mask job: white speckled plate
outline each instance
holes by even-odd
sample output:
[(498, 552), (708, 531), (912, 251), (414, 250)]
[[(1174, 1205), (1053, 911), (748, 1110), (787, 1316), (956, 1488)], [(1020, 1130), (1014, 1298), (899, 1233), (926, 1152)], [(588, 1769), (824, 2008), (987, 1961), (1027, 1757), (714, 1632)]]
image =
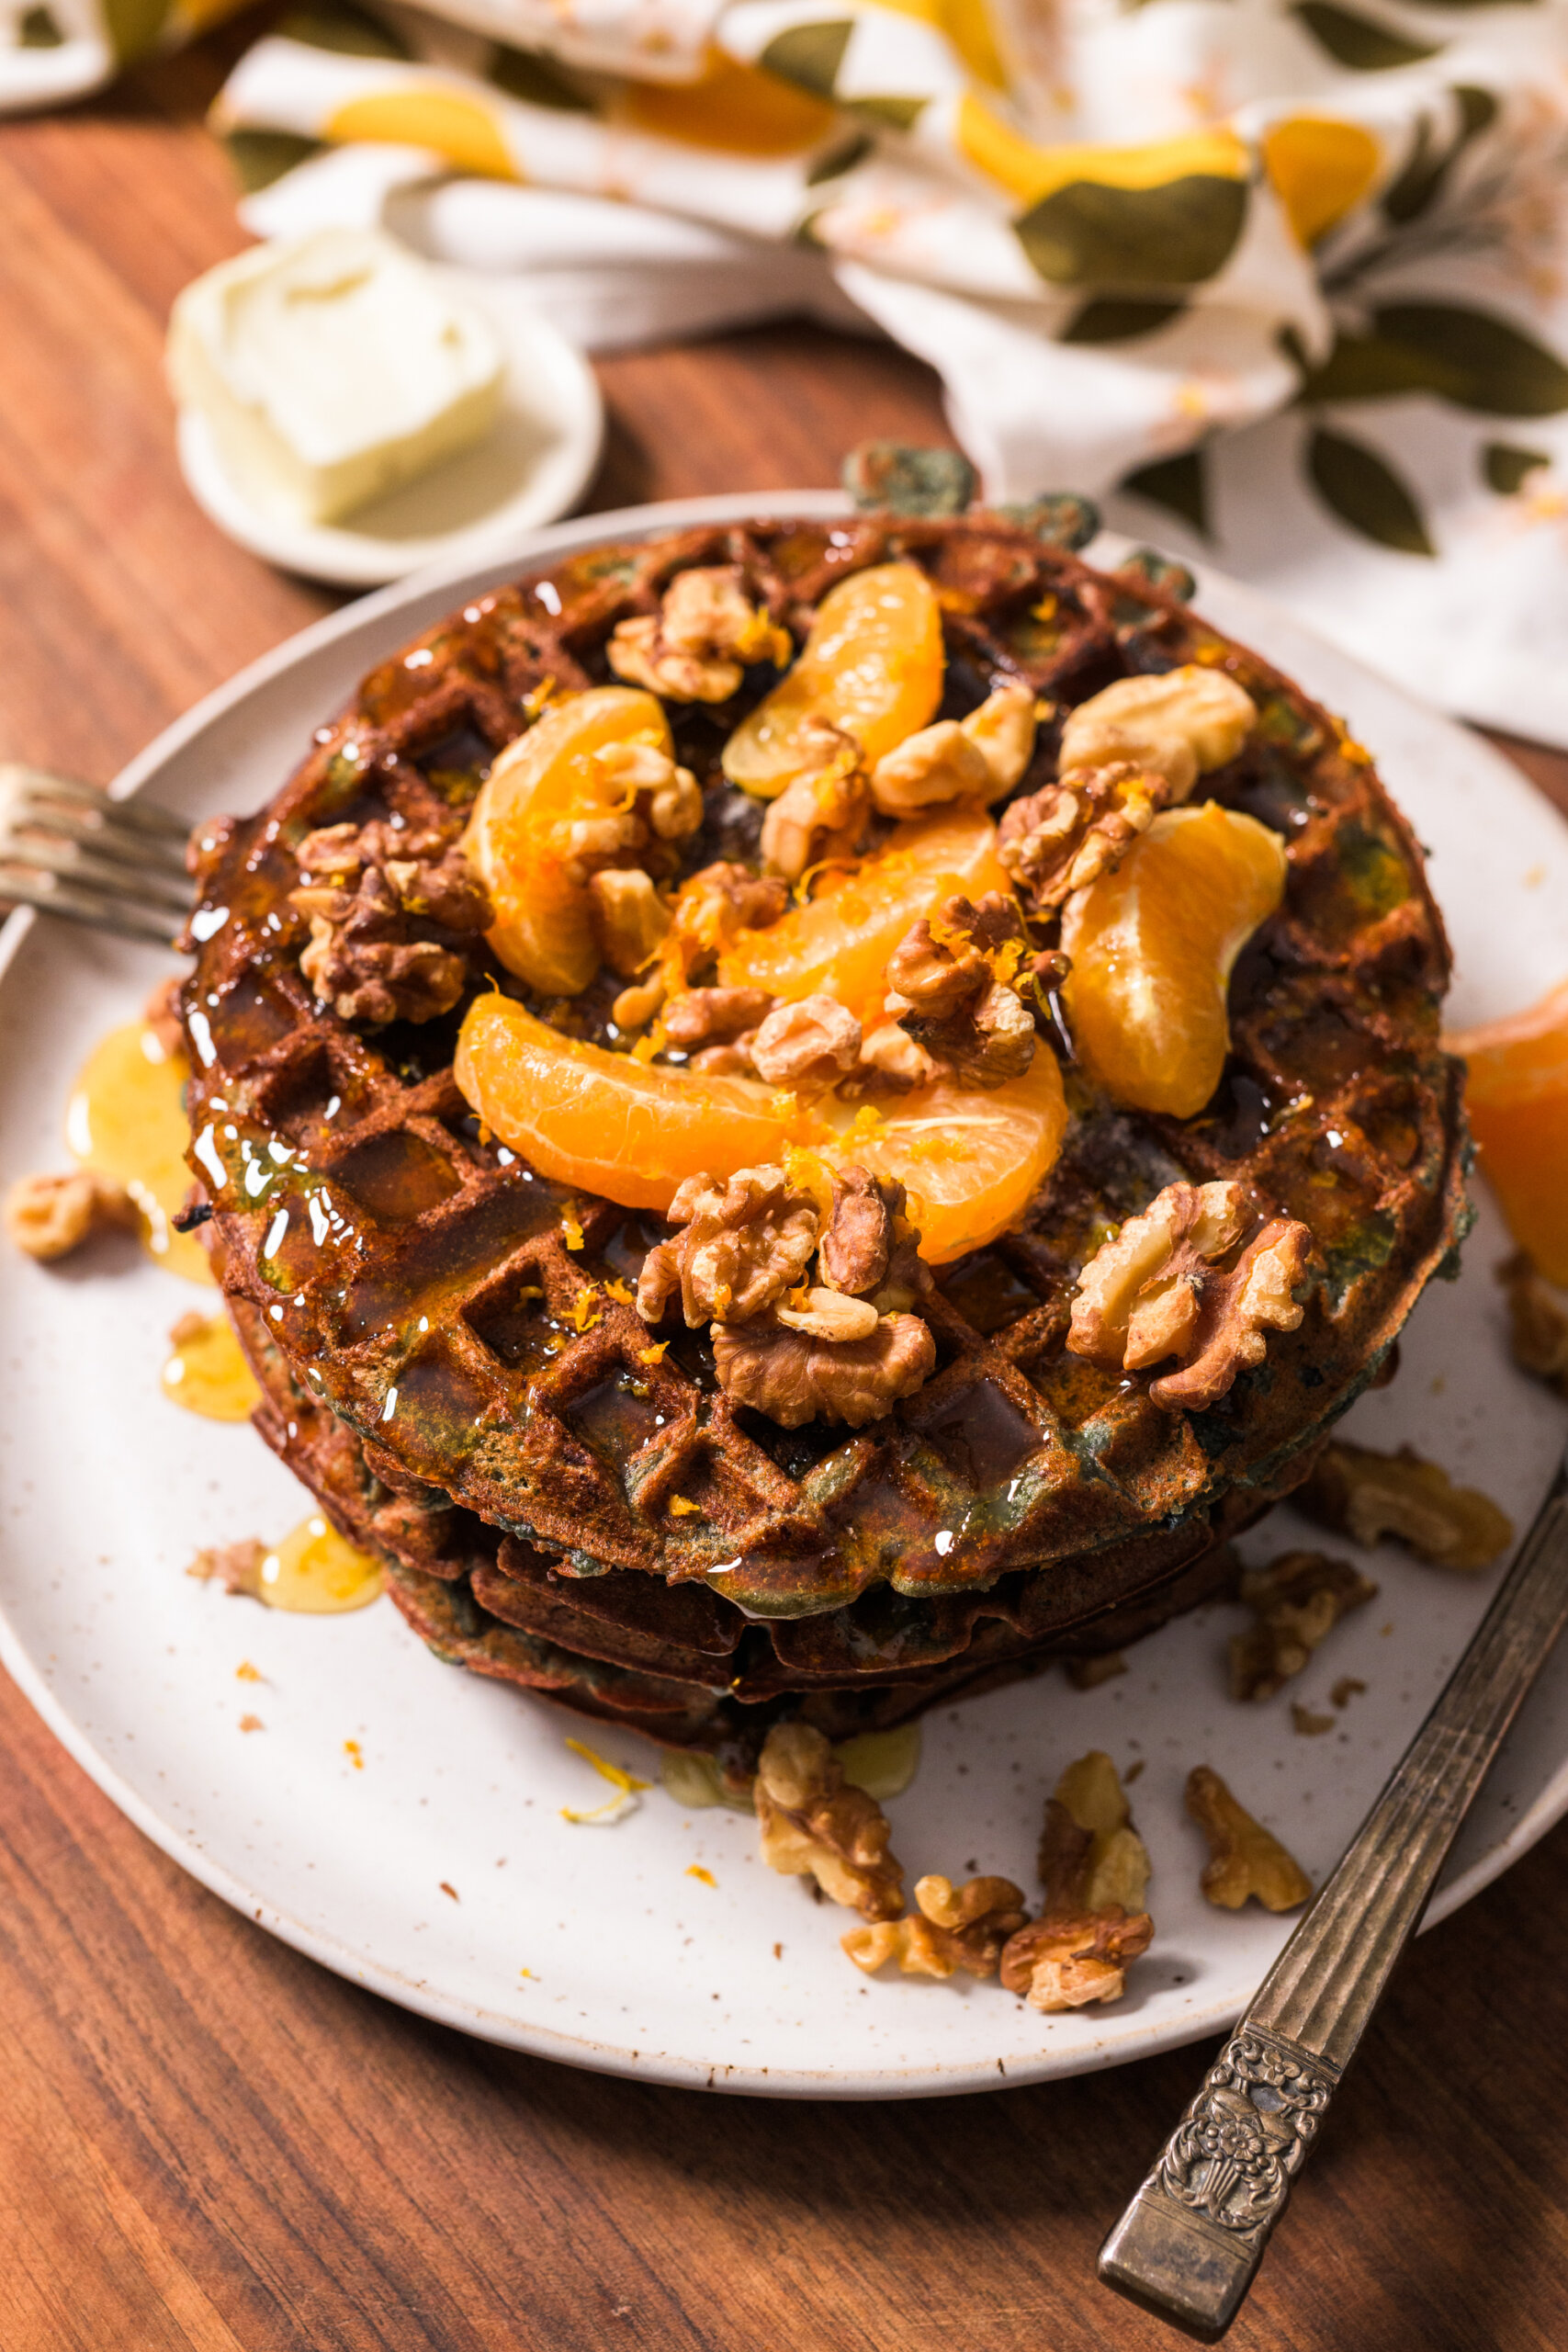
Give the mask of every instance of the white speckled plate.
[[(486, 2037), (580, 2064), (733, 2090), (858, 2097), (955, 2092), (1103, 2066), (1219, 2030), (1235, 2016), (1285, 1935), (1286, 1922), (1208, 1908), (1196, 1887), (1202, 1849), (1179, 1804), (1187, 1769), (1211, 1761), (1319, 1877), (1352, 1831), (1483, 1608), (1494, 1580), (1447, 1577), (1385, 1549), (1366, 1562), (1382, 1595), (1333, 1634), (1299, 1684), (1266, 1706), (1235, 1706), (1224, 1693), (1224, 1639), (1241, 1619), (1216, 1604), (1171, 1625), (1133, 1652), (1128, 1673), (1086, 1694), (1051, 1674), (929, 1719), (920, 1775), (892, 1806), (896, 1848), (912, 1871), (1002, 1871), (1029, 1885), (1043, 1799), (1064, 1763), (1093, 1745), (1142, 1770), (1133, 1796), (1155, 1862), (1156, 1944), (1117, 2007), (1043, 2019), (991, 1986), (863, 1980), (837, 1950), (846, 1919), (759, 1864), (750, 1823), (724, 1811), (684, 1813), (657, 1786), (616, 1826), (576, 1827), (560, 1815), (607, 1792), (563, 1742), (583, 1726), (545, 1704), (436, 1663), (384, 1602), (344, 1619), (288, 1618), (184, 1578), (197, 1545), (287, 1530), (301, 1514), (301, 1494), (248, 1430), (193, 1420), (158, 1393), (164, 1332), (195, 1295), (124, 1245), (55, 1270), (0, 1260), (0, 1655), (73, 1756), (137, 1824), (208, 1885), (292, 1944), (393, 1999)], [(1466, 1022), (1523, 1005), (1562, 975), (1568, 830), (1504, 761), (1236, 585), (1211, 578), (1198, 600), (1217, 623), (1258, 645), (1350, 718), (1427, 841), (1460, 960), (1452, 1014)], [(544, 553), (647, 528), (743, 515), (765, 502), (738, 497), (589, 518), (540, 534), (484, 573), (427, 575), (330, 618), (278, 650), (164, 735), (120, 780), (193, 814), (260, 803), (365, 667), (474, 590)], [(1529, 1521), (1562, 1439), (1562, 1409), (1510, 1369), (1491, 1269), (1505, 1238), (1486, 1201), (1458, 1284), (1436, 1283), (1411, 1323), (1399, 1380), (1356, 1407), (1348, 1426), (1374, 1444), (1408, 1439)], [(58, 1162), (68, 1079), (96, 1036), (133, 1012), (160, 966), (150, 953), (16, 918), (0, 954), (0, 1180)], [(1474, 1894), (1568, 1808), (1568, 1647), (1543, 1675), (1466, 1830), (1436, 1915)], [(1329, 1687), (1348, 1674), (1368, 1684), (1321, 1738), (1292, 1733), (1289, 1699), (1325, 1711)], [(620, 1762), (653, 1777), (655, 1756), (634, 1736), (588, 1735)], [(1247, 1540), (1258, 1559), (1304, 1538), (1284, 1511)], [(833, 512), (825, 492), (770, 500), (773, 511)]]

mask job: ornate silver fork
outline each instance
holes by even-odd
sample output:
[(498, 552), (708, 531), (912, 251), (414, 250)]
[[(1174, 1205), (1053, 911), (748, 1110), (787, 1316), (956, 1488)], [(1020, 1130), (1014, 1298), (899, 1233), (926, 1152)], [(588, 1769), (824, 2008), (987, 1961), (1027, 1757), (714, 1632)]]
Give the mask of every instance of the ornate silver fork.
[(189, 822), (145, 800), (113, 801), (101, 788), (15, 763), (0, 763), (0, 912), (12, 904), (27, 904), (64, 918), (168, 947), (190, 911), (193, 889), (183, 861)]
[(1340, 1861), (1301, 1921), (1141, 2188), (1101, 2248), (1098, 2273), (1104, 2282), (1201, 2342), (1216, 2342), (1235, 2317), (1331, 2098), (1426, 1905), (1442, 1862), (1519, 1706), (1568, 1617), (1568, 1459), (1453, 1674)]

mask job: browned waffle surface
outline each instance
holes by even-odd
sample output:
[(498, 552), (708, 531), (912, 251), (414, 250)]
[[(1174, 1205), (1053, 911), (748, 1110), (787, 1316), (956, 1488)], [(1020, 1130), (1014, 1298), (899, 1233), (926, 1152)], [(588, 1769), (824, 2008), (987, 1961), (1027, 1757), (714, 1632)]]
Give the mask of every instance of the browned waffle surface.
[[(862, 1674), (978, 1671), (987, 1644), (1017, 1652), (1194, 1557), (1217, 1524), (1290, 1484), (1312, 1442), (1364, 1385), (1463, 1226), (1457, 1077), (1437, 1044), (1447, 952), (1413, 840), (1359, 747), (1267, 665), (1145, 583), (1099, 574), (1019, 527), (979, 515), (953, 523), (754, 526), (600, 548), (484, 597), (373, 673), (266, 810), (209, 832), (197, 967), (186, 998), (195, 1067), (193, 1163), (215, 1197), (226, 1288), (258, 1315), (294, 1378), (356, 1435), (369, 1472), (511, 1539), (469, 1576), (499, 1657), (503, 1618), (519, 1643), (592, 1654), (591, 1625), (625, 1667), (637, 1655), (640, 1584), (658, 1577), (648, 1655), (713, 1657), (715, 1685), (737, 1679), (714, 1627), (769, 1621), (749, 1696)], [(602, 1201), (573, 1199), (481, 1137), (450, 1072), (457, 1016), (359, 1035), (316, 1001), (298, 966), (306, 926), (289, 904), (299, 841), (314, 826), (382, 817), (455, 840), (493, 751), (525, 727), (530, 693), (603, 680), (606, 638), (686, 563), (731, 560), (799, 637), (826, 584), (895, 554), (927, 566), (944, 610), (950, 712), (969, 709), (998, 678), (1021, 675), (1064, 710), (1118, 676), (1199, 659), (1228, 667), (1258, 702), (1261, 722), (1240, 757), (1202, 787), (1283, 836), (1291, 868), (1284, 905), (1250, 944), (1232, 987), (1233, 1053), (1219, 1093), (1200, 1119), (1180, 1123), (1113, 1110), (1067, 1073), (1073, 1116), (1062, 1159), (1017, 1233), (945, 1271), (930, 1313), (940, 1368), (920, 1393), (866, 1430), (778, 1430), (719, 1393), (705, 1336), (682, 1333), (657, 1366), (626, 1291), (659, 1227)], [(1320, 1255), (1304, 1320), (1212, 1410), (1173, 1418), (1150, 1402), (1146, 1380), (1103, 1372), (1064, 1351), (1067, 1298), (1095, 1238), (1179, 1175), (1244, 1179), (1312, 1229)], [(728, 705), (671, 709), (680, 757), (707, 784), (708, 820), (690, 863), (745, 852), (756, 814), (720, 782), (716, 754), (759, 682)], [(1053, 773), (1056, 729), (1044, 727), (1025, 792)]]
[(669, 1585), (629, 1570), (572, 1579), (513, 1539), (504, 1539), (429, 1487), (392, 1487), (367, 1465), (363, 1441), (299, 1384), (253, 1307), (240, 1302), (234, 1318), (265, 1394), (256, 1426), (351, 1543), (384, 1559), (395, 1605), (437, 1656), (673, 1747), (721, 1753), (749, 1771), (769, 1724), (783, 1713), (806, 1714), (834, 1738), (905, 1721), (940, 1702), (973, 1695), (1036, 1670), (1056, 1656), (1089, 1656), (1117, 1648), (1228, 1586), (1235, 1574), (1226, 1542), (1269, 1505), (1269, 1497), (1232, 1491), (1209, 1524), (1191, 1519), (1179, 1530), (1151, 1530), (1065, 1575), (1024, 1571), (987, 1592), (922, 1605), (882, 1590), (845, 1611), (806, 1620), (756, 1621), (700, 1584)]

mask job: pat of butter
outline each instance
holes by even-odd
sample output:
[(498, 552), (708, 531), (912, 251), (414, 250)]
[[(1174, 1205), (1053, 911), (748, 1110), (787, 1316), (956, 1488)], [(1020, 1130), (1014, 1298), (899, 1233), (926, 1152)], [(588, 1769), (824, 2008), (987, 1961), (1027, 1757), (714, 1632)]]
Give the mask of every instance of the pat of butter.
[(167, 360), (174, 397), (203, 413), (226, 471), (255, 504), (294, 521), (314, 524), (334, 521), (481, 438), (496, 421), (505, 366), (502, 345), (487, 318), (393, 239), (376, 232), (330, 229), (260, 245), (208, 272), (180, 293), (171, 320)]

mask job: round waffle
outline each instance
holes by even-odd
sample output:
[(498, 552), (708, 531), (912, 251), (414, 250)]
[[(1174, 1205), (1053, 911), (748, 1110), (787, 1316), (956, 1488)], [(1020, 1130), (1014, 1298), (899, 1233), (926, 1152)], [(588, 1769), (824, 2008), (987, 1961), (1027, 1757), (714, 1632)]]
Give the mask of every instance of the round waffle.
[[(1219, 1542), (1305, 1474), (1314, 1444), (1376, 1371), (1420, 1291), (1463, 1230), (1459, 1073), (1437, 1042), (1448, 954), (1414, 841), (1359, 746), (1269, 664), (1219, 636), (1143, 572), (1097, 573), (1031, 524), (981, 513), (951, 520), (755, 524), (599, 548), (487, 595), (373, 672), (266, 810), (203, 829), (197, 966), (186, 991), (195, 1168), (213, 1198), (220, 1272), (268, 1395), (257, 1421), (347, 1533), (389, 1557), (399, 1603), (437, 1651), (682, 1742), (716, 1746), (783, 1707), (807, 1705), (823, 1723), (887, 1721), (1062, 1647), (1111, 1647), (1213, 1585)], [(870, 1428), (781, 1430), (719, 1391), (705, 1333), (681, 1332), (656, 1366), (626, 1290), (661, 1223), (560, 1189), (482, 1136), (450, 1069), (459, 1014), (356, 1030), (316, 1000), (300, 969), (298, 844), (314, 828), (380, 820), (454, 842), (493, 754), (526, 726), (541, 692), (602, 684), (616, 623), (652, 611), (679, 569), (728, 562), (799, 642), (824, 592), (852, 571), (896, 557), (926, 568), (943, 610), (947, 717), (963, 717), (999, 680), (1022, 677), (1055, 707), (1021, 794), (1053, 775), (1061, 715), (1118, 677), (1198, 662), (1230, 671), (1260, 711), (1243, 752), (1197, 791), (1271, 827), (1288, 851), (1285, 901), (1247, 947), (1230, 988), (1232, 1053), (1217, 1095), (1190, 1121), (1115, 1109), (1076, 1073), (1062, 1034), (1072, 1115), (1062, 1156), (1016, 1231), (945, 1269), (921, 1307), (938, 1345), (936, 1375)], [(1209, 1410), (1173, 1416), (1150, 1401), (1147, 1377), (1108, 1372), (1063, 1349), (1077, 1273), (1102, 1234), (1177, 1178), (1241, 1180), (1310, 1228), (1317, 1249), (1304, 1321)], [(706, 820), (686, 866), (755, 854), (757, 808), (721, 781), (721, 744), (774, 673), (763, 665), (730, 704), (670, 706), (678, 756), (705, 785)], [(592, 1037), (609, 1000), (593, 989), (557, 1016)], [(495, 984), (482, 952), (436, 933), (467, 954), (472, 988)]]

